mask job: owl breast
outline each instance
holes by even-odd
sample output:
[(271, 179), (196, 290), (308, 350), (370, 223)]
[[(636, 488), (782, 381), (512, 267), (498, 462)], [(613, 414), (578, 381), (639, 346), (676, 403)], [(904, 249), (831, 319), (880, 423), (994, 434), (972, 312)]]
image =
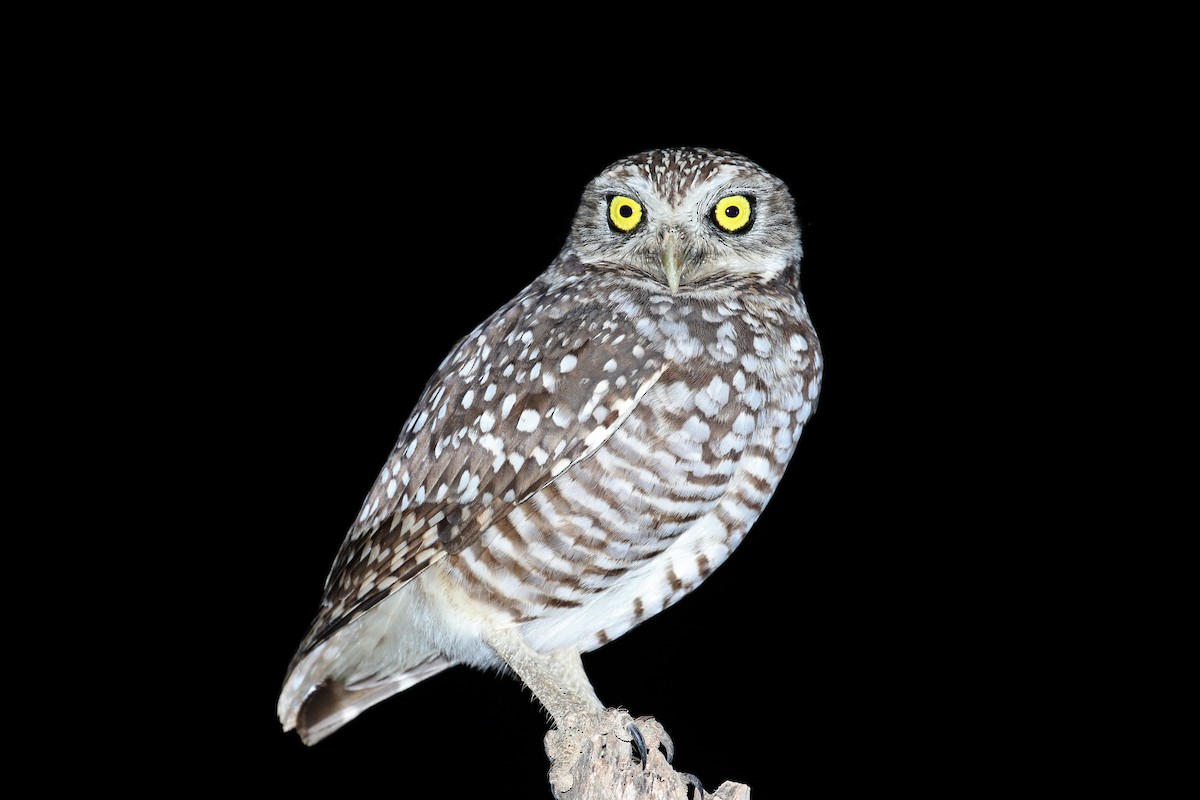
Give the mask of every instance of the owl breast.
[[(535, 649), (543, 652), (566, 647), (593, 650), (677, 601), (707, 577), (739, 543), (774, 492), (818, 395), (821, 365), (818, 344), (803, 306), (793, 293), (738, 299), (727, 292), (710, 300), (699, 294), (668, 296), (617, 287), (565, 329), (587, 331), (587, 338), (560, 361), (541, 364), (553, 377), (553, 388), (538, 405), (520, 410), (526, 425), (553, 427), (584, 415), (596, 422), (589, 447), (575, 462), (523, 496), (468, 546), (435, 565), (440, 592), (449, 584), (488, 608), (503, 609)], [(534, 327), (532, 342), (558, 334)]]

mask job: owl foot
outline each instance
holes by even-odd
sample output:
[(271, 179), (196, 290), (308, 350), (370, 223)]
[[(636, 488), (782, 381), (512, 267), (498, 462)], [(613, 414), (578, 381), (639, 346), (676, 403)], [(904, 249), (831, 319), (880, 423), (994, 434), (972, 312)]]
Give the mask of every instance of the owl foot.
[(589, 711), (568, 714), (546, 735), (545, 748), (552, 765), (549, 775), (552, 792), (557, 800), (614, 796), (642, 796), (654, 787), (660, 790), (666, 785), (672, 787), (672, 793), (660, 796), (686, 800), (688, 784), (698, 787), (697, 799), (703, 797), (703, 789), (694, 776), (675, 773), (664, 756), (675, 755), (671, 739), (656, 720), (647, 716), (636, 720), (623, 709), (610, 709), (600, 712)]
[[(642, 764), (647, 764), (647, 755), (650, 750), (661, 748), (668, 763), (672, 763), (674, 756), (674, 748), (673, 741), (660, 724), (651, 717), (643, 717), (638, 720), (629, 722), (628, 727), (634, 744), (637, 748)], [(649, 740), (643, 733), (638, 724), (648, 727), (650, 735)], [(646, 741), (650, 742), (649, 747)]]

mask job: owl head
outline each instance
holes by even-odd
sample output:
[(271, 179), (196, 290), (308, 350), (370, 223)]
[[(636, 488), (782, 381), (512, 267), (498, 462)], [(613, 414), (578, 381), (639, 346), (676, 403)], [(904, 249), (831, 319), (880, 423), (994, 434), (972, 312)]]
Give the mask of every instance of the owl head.
[(690, 148), (652, 150), (625, 158), (609, 166), (586, 186), (564, 253), (571, 252), (591, 269), (620, 271), (639, 283), (658, 284), (673, 294), (702, 291), (746, 282), (769, 283), (787, 269), (798, 269), (802, 249), (793, 200), (785, 184), (745, 157), (727, 151)]

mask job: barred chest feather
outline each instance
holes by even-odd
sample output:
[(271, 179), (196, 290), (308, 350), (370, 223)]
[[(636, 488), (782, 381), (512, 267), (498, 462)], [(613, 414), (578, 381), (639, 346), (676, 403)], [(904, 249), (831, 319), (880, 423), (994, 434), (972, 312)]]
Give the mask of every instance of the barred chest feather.
[[(551, 432), (541, 447), (546, 463), (532, 450), (533, 467), (550, 466), (548, 479), (530, 487), (471, 544), (437, 565), (439, 592), (450, 582), (481, 603), (505, 611), (536, 650), (595, 649), (680, 599), (709, 575), (739, 543), (774, 492), (818, 396), (821, 365), (819, 347), (806, 312), (794, 293), (739, 296), (730, 291), (672, 296), (615, 285), (597, 302), (575, 296), (569, 287), (529, 305), (509, 336), (523, 345), (512, 363), (529, 362), (530, 378), (542, 377), (544, 391), (525, 397), (518, 413), (515, 402), (507, 417), (547, 426)], [(564, 461), (564, 439), (553, 434), (565, 417), (589, 420), (584, 450)]]

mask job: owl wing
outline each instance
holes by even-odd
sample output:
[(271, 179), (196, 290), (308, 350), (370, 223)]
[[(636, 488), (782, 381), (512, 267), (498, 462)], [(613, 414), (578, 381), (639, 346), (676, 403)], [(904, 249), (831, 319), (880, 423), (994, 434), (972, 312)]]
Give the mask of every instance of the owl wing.
[(646, 340), (627, 324), (618, 324), (618, 312), (603, 298), (584, 299), (573, 294), (570, 284), (553, 292), (537, 281), (459, 342), (430, 380), (341, 547), (326, 582), (321, 609), (298, 653), (297, 659), (440, 560), (473, 544), (491, 523), (602, 446), (665, 371), (667, 365), (646, 348)]

